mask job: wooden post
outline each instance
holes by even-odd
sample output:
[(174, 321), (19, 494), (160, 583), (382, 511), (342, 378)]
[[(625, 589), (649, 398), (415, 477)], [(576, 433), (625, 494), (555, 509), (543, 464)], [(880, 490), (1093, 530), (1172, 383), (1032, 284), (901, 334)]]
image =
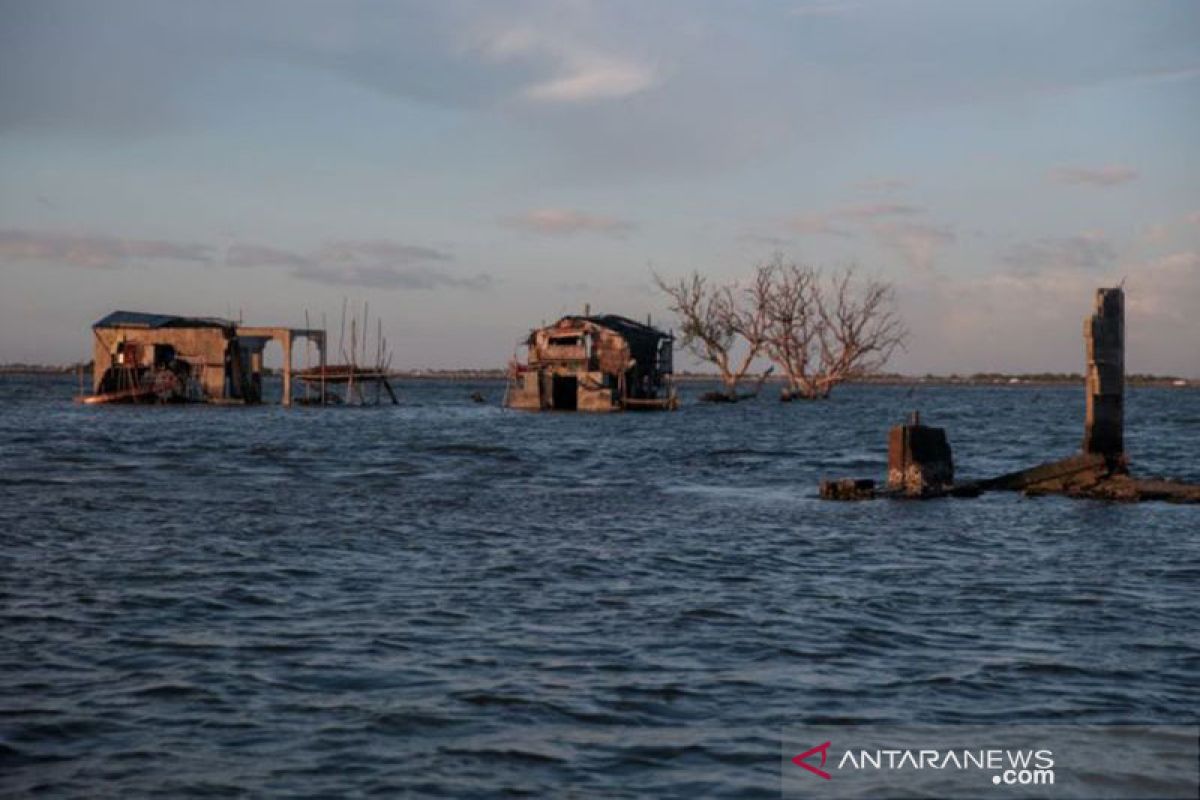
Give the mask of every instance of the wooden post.
[(283, 390), (282, 405), (289, 406), (292, 404), (292, 387), (291, 382), (292, 376), (291, 372), (292, 362), (292, 335), (290, 330), (286, 330), (282, 339), (284, 353), (283, 354)]
[(1084, 324), (1087, 364), (1086, 387), (1086, 416), (1083, 449), (1085, 453), (1101, 454), (1107, 457), (1118, 457), (1123, 454), (1124, 327), (1124, 297), (1122, 288), (1097, 289), (1096, 295), (1095, 312)]
[(325, 381), (326, 371), (326, 355), (327, 333), (323, 327), (319, 341), (319, 355), (321, 376), (320, 387), (320, 401), (321, 405), (326, 405), (326, 385)]

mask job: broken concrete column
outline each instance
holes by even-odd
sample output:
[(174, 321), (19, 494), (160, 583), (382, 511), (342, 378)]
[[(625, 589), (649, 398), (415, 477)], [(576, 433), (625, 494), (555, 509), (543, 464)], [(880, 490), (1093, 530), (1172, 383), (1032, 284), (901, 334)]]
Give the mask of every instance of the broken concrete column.
[(1085, 431), (1083, 452), (1099, 454), (1109, 457), (1119, 457), (1123, 452), (1124, 329), (1124, 294), (1121, 288), (1097, 289), (1096, 296), (1096, 312), (1084, 323), (1087, 363), (1086, 388), (1087, 395)]
[(920, 425), (919, 414), (914, 413), (909, 424), (892, 427), (889, 434), (888, 488), (914, 497), (939, 494), (949, 489), (953, 483), (953, 466), (951, 450), (944, 429)]

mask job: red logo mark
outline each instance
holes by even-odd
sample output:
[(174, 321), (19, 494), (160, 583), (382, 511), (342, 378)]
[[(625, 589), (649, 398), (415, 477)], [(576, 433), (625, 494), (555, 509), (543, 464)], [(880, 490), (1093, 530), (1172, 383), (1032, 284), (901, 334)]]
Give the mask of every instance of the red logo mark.
[(823, 770), (809, 764), (806, 760), (819, 752), (820, 756), (820, 766), (824, 767), (826, 763), (828, 749), (831, 745), (831, 741), (828, 741), (818, 746), (812, 748), (796, 756), (791, 759), (793, 763), (827, 780), (831, 780), (831, 775)]

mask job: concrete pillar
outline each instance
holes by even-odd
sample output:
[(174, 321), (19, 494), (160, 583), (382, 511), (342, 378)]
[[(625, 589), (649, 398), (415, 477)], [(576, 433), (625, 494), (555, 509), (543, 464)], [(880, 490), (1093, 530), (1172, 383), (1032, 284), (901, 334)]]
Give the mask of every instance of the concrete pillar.
[(1086, 386), (1086, 416), (1083, 452), (1115, 457), (1123, 454), (1124, 328), (1124, 297), (1122, 288), (1097, 289), (1095, 312), (1084, 324), (1087, 363)]
[(939, 493), (949, 488), (953, 483), (953, 470), (952, 455), (944, 429), (920, 425), (919, 417), (915, 412), (909, 424), (896, 426), (889, 431), (888, 487), (914, 497)]
[(292, 336), (290, 330), (282, 336), (283, 352), (283, 391), (282, 404), (289, 407), (292, 403), (292, 387), (291, 383), (292, 355)]

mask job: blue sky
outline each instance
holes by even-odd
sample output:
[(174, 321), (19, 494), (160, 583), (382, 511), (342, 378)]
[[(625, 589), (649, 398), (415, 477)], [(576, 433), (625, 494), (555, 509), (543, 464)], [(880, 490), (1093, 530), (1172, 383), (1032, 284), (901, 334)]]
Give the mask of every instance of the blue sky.
[(650, 271), (672, 276), (694, 269), (733, 280), (773, 254), (833, 267), (850, 263), (895, 282), (913, 339), (892, 366), (907, 372), (1082, 370), (1081, 324), (1095, 287), (1125, 280), (1129, 295), (1129, 370), (1200, 374), (1200, 2), (1162, 0), (997, 2), (865, 0), (586, 2), (74, 2), (2, 0), (0, 26), (0, 361), (67, 362), (88, 355), (90, 322), (114, 308), (237, 316), (266, 324), (303, 324), (305, 310), (336, 325), (343, 297), (381, 314), (397, 367), (501, 367), (527, 328), (584, 306), (671, 323)]

